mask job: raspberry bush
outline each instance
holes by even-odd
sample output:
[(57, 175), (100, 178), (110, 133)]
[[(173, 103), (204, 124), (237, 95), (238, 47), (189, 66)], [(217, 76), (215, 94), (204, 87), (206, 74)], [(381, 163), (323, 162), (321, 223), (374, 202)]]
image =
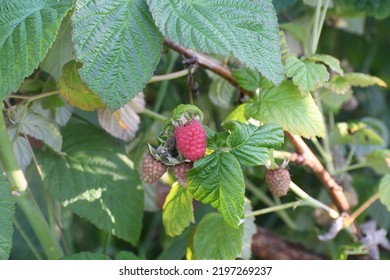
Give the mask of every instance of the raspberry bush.
[(161, 0), (103, 1), (62, 0), (28, 1), (0, 1), (0, 98), (2, 102), (0, 123), (0, 259), (259, 259), (289, 258), (366, 259), (389, 259), (387, 232), (390, 226), (389, 105), (385, 94), (389, 80), (388, 61), (389, 1), (348, 1), (218, 0), (202, 1)]

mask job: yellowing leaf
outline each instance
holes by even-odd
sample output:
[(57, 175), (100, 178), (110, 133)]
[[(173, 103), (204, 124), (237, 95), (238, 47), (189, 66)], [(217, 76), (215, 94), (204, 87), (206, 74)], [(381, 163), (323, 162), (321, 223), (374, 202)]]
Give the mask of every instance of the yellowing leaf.
[(81, 109), (87, 111), (94, 111), (105, 106), (101, 100), (99, 96), (95, 95), (81, 79), (78, 72), (78, 69), (81, 68), (81, 63), (77, 62), (73, 60), (64, 65), (62, 75), (60, 79), (60, 83), (61, 95), (73, 106)]
[(163, 213), (162, 215), (164, 228), (167, 235), (172, 236), (176, 236), (181, 234), (185, 228), (189, 226), (194, 220), (192, 201), (192, 196), (190, 192), (184, 187), (177, 183), (175, 183), (169, 193), (164, 204), (163, 209)]
[(377, 77), (362, 73), (349, 73), (344, 75), (344, 77), (350, 84), (352, 86), (366, 87), (375, 85), (386, 88), (388, 86), (387, 85), (384, 81)]

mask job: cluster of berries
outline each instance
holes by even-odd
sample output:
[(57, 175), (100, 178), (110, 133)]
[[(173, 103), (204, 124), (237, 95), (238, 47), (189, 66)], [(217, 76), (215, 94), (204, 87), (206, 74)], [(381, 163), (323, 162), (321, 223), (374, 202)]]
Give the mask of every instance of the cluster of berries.
[[(160, 149), (157, 149), (156, 155), (148, 154), (144, 159), (142, 165), (142, 172), (141, 176), (143, 181), (149, 184), (155, 183), (167, 170), (168, 166), (171, 166), (172, 171), (181, 185), (187, 185), (186, 174), (193, 166), (193, 162), (203, 157), (206, 151), (206, 133), (201, 123), (195, 118), (188, 121), (184, 121), (175, 127), (173, 134), (174, 141), (170, 141), (169, 148), (166, 148), (167, 144)], [(169, 160), (160, 160), (163, 158)]]

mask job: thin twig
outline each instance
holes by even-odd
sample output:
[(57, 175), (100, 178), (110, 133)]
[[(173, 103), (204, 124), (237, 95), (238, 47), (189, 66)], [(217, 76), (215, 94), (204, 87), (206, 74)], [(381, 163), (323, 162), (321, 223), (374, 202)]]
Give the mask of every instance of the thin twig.
[(186, 76), (188, 75), (188, 70), (186, 69), (175, 72), (161, 75), (156, 75), (152, 77), (150, 81), (147, 83), (153, 83), (168, 80), (170, 80)]
[(9, 95), (9, 98), (21, 99), (31, 101), (29, 102), (36, 100), (51, 96), (56, 95), (60, 93), (60, 90), (54, 90), (52, 91), (51, 91), (35, 95)]
[(299, 201), (295, 201), (283, 204), (276, 205), (274, 206), (261, 209), (251, 212), (245, 215), (245, 218), (257, 216), (262, 215), (269, 213), (276, 212), (290, 208), (295, 208), (300, 206), (307, 205), (304, 201), (300, 200)]
[(329, 173), (324, 167), (317, 157), (306, 144), (301, 137), (292, 134), (288, 132), (284, 133), (300, 155), (301, 154), (305, 159), (305, 165), (309, 167), (323, 184), (326, 188), (332, 199), (336, 205), (338, 209), (342, 212), (347, 212), (351, 209), (342, 187), (333, 179)]
[(357, 209), (349, 216), (345, 223), (346, 227), (347, 227), (352, 223), (366, 210), (378, 199), (379, 199), (380, 194), (377, 192), (373, 195), (366, 201)]

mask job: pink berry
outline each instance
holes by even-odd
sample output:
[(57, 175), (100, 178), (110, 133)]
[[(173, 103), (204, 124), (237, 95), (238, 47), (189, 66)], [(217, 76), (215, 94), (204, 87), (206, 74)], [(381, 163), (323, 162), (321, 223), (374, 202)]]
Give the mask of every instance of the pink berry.
[(192, 161), (198, 160), (204, 156), (206, 151), (206, 140), (207, 138), (206, 133), (202, 125), (196, 120), (192, 120), (186, 124), (176, 128), (174, 134), (176, 142), (176, 146), (179, 152), (186, 158)]

